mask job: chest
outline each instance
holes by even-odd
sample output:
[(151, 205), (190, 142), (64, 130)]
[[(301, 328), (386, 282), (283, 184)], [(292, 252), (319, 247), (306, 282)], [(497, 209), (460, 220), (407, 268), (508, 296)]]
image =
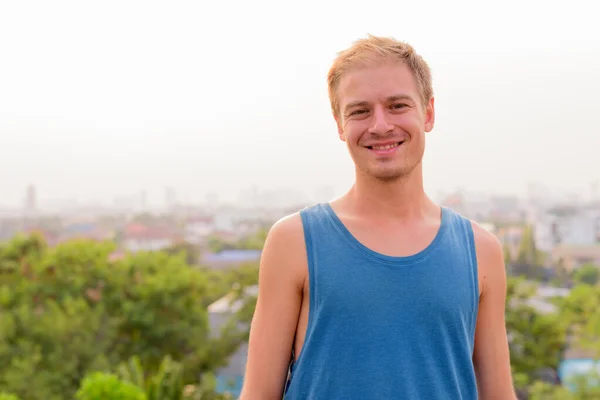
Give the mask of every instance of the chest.
[(476, 316), (478, 301), (478, 288), (476, 267), (468, 250), (450, 237), (446, 237), (435, 249), (421, 257), (411, 258), (409, 262), (402, 259), (382, 261), (372, 257), (362, 249), (355, 246), (342, 244), (333, 252), (328, 251), (323, 247), (317, 254), (314, 275), (315, 303), (325, 314), (340, 317), (351, 326), (368, 326), (375, 327), (383, 323), (395, 326), (399, 329), (428, 329), (432, 323), (453, 326), (473, 322)]
[[(381, 320), (393, 324), (405, 325), (424, 324), (432, 320), (441, 320), (451, 323), (469, 316), (476, 310), (477, 290), (472, 277), (468, 272), (469, 265), (458, 266), (449, 262), (433, 263), (427, 266), (431, 270), (424, 270), (422, 265), (413, 266), (417, 271), (391, 271), (384, 267), (370, 264), (358, 266), (349, 261), (343, 273), (330, 275), (331, 279), (322, 278), (317, 286), (318, 294), (318, 305), (333, 315), (342, 316), (353, 323), (362, 324), (378, 324)], [(402, 266), (410, 270), (411, 266)]]
[(431, 223), (423, 224), (393, 224), (383, 221), (379, 223), (368, 222), (352, 219), (347, 219), (343, 221), (345, 227), (352, 236), (356, 240), (364, 246), (378, 253), (395, 257), (404, 257), (416, 254), (427, 248), (434, 240), (439, 230), (440, 226), (439, 222), (432, 221)]

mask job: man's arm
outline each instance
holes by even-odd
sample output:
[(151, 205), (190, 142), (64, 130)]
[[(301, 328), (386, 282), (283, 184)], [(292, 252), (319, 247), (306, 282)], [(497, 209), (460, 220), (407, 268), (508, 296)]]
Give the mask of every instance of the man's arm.
[(307, 261), (302, 222), (299, 214), (295, 214), (277, 222), (270, 230), (263, 249), (259, 272), (259, 289), (256, 307), (251, 326), (246, 371), (240, 400), (282, 400), (283, 393), (302, 301), (302, 291), (307, 272)]
[(475, 337), (474, 362), (479, 393), (482, 400), (516, 400), (517, 398), (514, 390), (511, 373), (510, 358), (505, 321), (506, 281), (506, 273), (501, 244), (495, 236), (477, 224), (473, 223), (475, 241), (481, 290)]

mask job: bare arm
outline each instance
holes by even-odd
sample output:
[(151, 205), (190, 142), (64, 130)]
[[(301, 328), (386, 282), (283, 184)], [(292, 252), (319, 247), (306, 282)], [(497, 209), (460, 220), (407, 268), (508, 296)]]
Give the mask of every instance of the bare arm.
[(506, 273), (501, 244), (496, 237), (477, 224), (473, 223), (480, 282), (482, 287), (475, 337), (474, 364), (476, 373), (479, 393), (482, 400), (516, 400), (517, 398), (514, 390), (511, 373), (509, 349), (505, 321)]
[(259, 272), (259, 290), (255, 312), (252, 322), (249, 340), (248, 358), (243, 387), (240, 400), (261, 400), (282, 399), (295, 334), (302, 301), (302, 291), (307, 272), (307, 261), (302, 224), (299, 213), (278, 221), (271, 229), (264, 245)]

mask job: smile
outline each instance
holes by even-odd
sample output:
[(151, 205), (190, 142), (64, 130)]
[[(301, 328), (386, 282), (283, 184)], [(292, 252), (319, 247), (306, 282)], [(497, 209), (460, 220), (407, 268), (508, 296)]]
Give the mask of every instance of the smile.
[(380, 144), (377, 144), (369, 146), (364, 146), (369, 150), (379, 156), (385, 156), (390, 155), (396, 152), (400, 146), (405, 142), (400, 140), (400, 142), (396, 142)]
[(404, 142), (397, 142), (395, 143), (380, 145), (367, 146), (367, 148), (374, 150), (387, 150), (392, 149), (401, 145)]

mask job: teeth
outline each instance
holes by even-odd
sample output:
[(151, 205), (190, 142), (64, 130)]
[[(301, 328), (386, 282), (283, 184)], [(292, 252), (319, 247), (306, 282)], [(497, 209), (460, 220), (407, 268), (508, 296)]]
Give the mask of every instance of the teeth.
[(385, 150), (393, 148), (398, 146), (399, 143), (393, 143), (395, 144), (391, 144), (383, 146), (372, 146), (373, 149), (378, 150)]

